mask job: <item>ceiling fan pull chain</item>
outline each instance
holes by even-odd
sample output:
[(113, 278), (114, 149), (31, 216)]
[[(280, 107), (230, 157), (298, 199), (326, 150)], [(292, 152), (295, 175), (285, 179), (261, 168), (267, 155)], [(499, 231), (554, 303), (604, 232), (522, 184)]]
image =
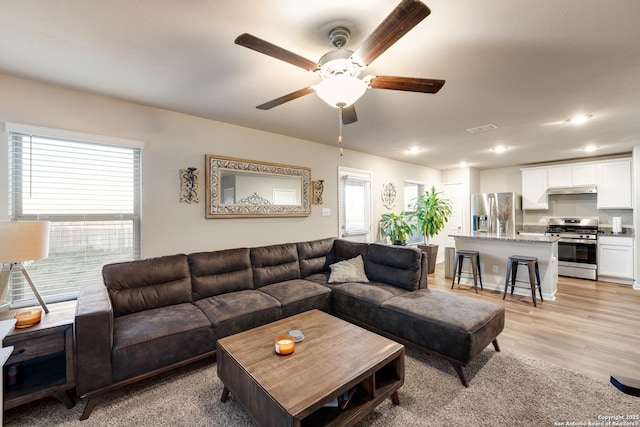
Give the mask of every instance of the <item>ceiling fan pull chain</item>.
[(342, 145), (343, 122), (342, 117), (343, 111), (343, 107), (339, 107), (339, 134), (338, 138), (339, 150), (340, 156), (344, 156), (344, 153)]

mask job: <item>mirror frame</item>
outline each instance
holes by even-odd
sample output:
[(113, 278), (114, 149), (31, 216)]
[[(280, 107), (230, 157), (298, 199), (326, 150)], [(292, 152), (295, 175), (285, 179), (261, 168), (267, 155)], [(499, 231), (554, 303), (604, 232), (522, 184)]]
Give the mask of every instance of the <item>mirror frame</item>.
[[(311, 172), (310, 168), (229, 157), (210, 154), (205, 155), (206, 184), (206, 218), (280, 217), (290, 217), (309, 216), (311, 213), (310, 192)], [(255, 173), (282, 175), (301, 178), (301, 205), (246, 204), (225, 204), (221, 203), (222, 192), (221, 187), (221, 169)]]

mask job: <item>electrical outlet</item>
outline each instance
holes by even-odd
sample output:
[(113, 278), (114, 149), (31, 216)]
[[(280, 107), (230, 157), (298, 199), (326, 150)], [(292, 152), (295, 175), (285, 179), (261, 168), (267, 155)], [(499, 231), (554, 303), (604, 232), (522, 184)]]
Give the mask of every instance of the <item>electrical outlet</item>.
[(492, 268), (493, 273), (499, 273), (499, 269), (497, 265), (493, 265)]

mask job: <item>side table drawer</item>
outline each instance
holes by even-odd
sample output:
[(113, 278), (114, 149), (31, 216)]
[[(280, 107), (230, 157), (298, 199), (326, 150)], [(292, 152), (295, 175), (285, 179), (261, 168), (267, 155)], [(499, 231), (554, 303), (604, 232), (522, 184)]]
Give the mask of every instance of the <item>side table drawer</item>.
[(6, 363), (7, 365), (39, 357), (62, 352), (65, 350), (65, 336), (63, 332), (53, 334), (29, 339), (15, 341), (10, 344), (14, 346), (14, 351)]

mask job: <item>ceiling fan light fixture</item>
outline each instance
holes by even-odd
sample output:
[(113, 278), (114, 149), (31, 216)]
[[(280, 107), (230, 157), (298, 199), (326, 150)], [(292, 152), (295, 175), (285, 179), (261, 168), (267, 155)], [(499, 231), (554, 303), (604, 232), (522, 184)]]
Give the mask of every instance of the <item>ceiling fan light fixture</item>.
[(354, 103), (365, 93), (368, 85), (359, 78), (346, 75), (336, 75), (328, 79), (321, 81), (315, 88), (317, 95), (325, 102), (332, 107), (337, 108), (350, 106)]

